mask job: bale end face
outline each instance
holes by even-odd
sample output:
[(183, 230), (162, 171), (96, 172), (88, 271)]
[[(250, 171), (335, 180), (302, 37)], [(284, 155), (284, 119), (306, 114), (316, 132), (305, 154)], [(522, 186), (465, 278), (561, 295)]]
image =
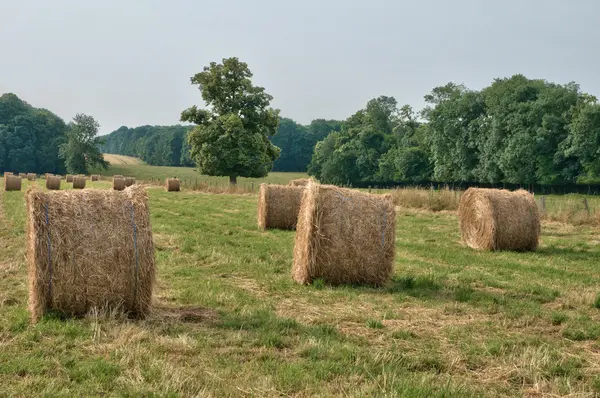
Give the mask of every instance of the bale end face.
[(536, 250), (538, 246), (541, 227), (538, 209), (532, 194), (523, 190), (512, 192), (506, 190), (473, 188), (469, 188), (461, 197), (458, 213), (460, 227), (463, 240), (468, 246), (474, 249), (489, 250), (504, 250), (523, 251)]

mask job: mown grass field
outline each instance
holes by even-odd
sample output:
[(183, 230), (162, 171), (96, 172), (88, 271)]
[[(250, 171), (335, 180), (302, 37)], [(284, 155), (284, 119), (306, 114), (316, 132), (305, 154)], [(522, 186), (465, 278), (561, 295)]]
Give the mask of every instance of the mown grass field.
[[(462, 245), (455, 213), (399, 209), (397, 217), (397, 253), (393, 281), (382, 289), (354, 286), (332, 287), (318, 282), (311, 286), (299, 286), (290, 279), (294, 233), (287, 231), (259, 232), (256, 226), (256, 195), (218, 195), (195, 192), (168, 193), (158, 188), (148, 189), (158, 269), (154, 314), (148, 319), (134, 322), (112, 314), (94, 314), (82, 319), (47, 318), (32, 326), (28, 316), (23, 192), (0, 192), (0, 363), (0, 395), (15, 396), (148, 396), (443, 396), (600, 396), (600, 309), (596, 298), (600, 290), (600, 237), (596, 227), (544, 221), (541, 248), (535, 253), (475, 252)], [(110, 188), (109, 182), (93, 183), (94, 188)]]

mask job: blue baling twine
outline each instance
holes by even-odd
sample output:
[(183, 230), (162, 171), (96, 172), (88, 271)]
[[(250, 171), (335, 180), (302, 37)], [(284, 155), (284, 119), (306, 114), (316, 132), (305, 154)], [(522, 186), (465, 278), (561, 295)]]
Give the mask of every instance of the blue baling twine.
[(133, 295), (133, 301), (135, 304), (136, 298), (138, 285), (139, 265), (139, 261), (137, 243), (137, 226), (134, 220), (134, 206), (132, 202), (131, 209), (131, 219), (133, 230), (133, 234), (135, 258), (136, 265), (135, 268), (135, 283)]
[(47, 244), (48, 252), (49, 274), (49, 296), (51, 299), (52, 295), (52, 277), (53, 279), (52, 271), (51, 248), (51, 241), (50, 230), (48, 226), (49, 225), (48, 204), (46, 203), (44, 204), (45, 208), (45, 219), (47, 230)]

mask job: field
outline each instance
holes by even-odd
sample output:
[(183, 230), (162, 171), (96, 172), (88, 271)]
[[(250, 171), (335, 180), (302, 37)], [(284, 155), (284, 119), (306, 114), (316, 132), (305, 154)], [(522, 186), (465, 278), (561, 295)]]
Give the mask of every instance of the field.
[(137, 158), (128, 156), (112, 154), (103, 154), (105, 160), (111, 164), (109, 165), (137, 165), (144, 164), (144, 162)]
[[(475, 252), (461, 244), (456, 215), (452, 210), (433, 212), (427, 209), (398, 208), (395, 275), (391, 283), (382, 289), (354, 286), (333, 287), (317, 282), (310, 286), (298, 286), (290, 278), (294, 233), (287, 231), (260, 232), (256, 226), (256, 195), (210, 194), (188, 190), (172, 194), (158, 188), (148, 189), (158, 268), (158, 284), (155, 294), (155, 310), (150, 318), (142, 321), (125, 320), (114, 314), (94, 313), (82, 319), (47, 318), (32, 326), (28, 316), (23, 192), (0, 192), (0, 396), (48, 396), (104, 395), (113, 396), (405, 396), (600, 396), (600, 311), (599, 234), (595, 225), (544, 221), (541, 248), (535, 253)], [(566, 199), (548, 197), (548, 206), (559, 208)], [(110, 188), (109, 181), (93, 183), (93, 188)], [(136, 170), (153, 170), (136, 164)], [(295, 177), (281, 174), (277, 180)]]

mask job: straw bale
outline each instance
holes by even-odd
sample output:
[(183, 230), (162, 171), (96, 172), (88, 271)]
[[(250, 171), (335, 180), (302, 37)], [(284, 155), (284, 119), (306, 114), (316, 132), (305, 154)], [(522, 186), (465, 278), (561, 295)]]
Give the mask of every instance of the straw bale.
[(292, 275), (294, 280), (303, 284), (308, 284), (318, 277), (331, 284), (365, 284), (379, 286), (383, 285), (388, 281), (393, 270), (395, 251), (395, 208), (390, 195), (375, 195), (333, 186), (321, 185), (311, 182), (305, 189), (299, 213), (295, 242)]
[(470, 248), (488, 250), (505, 250), (524, 251), (537, 249), (541, 229), (539, 212), (533, 195), (523, 189), (513, 192), (507, 190), (470, 188), (462, 195), (459, 205), (458, 215), (463, 240)]
[(66, 182), (69, 183), (73, 183), (74, 176), (70, 174), (67, 174), (66, 177)]
[(125, 184), (125, 180), (124, 178), (115, 176), (114, 178), (113, 176), (113, 190), (120, 191), (122, 191), (126, 188)]
[(298, 179), (290, 180), (288, 183), (289, 186), (306, 186), (312, 180), (310, 179), (307, 178), (303, 179)]
[(94, 308), (121, 310), (134, 316), (143, 316), (149, 312), (155, 275), (155, 262), (147, 196), (143, 187), (132, 187), (122, 192), (99, 190), (41, 192), (31, 188), (27, 194), (28, 223), (27, 242), (28, 275), (29, 283), (29, 307), (33, 321), (37, 321), (41, 315), (51, 310), (70, 315), (84, 315)]
[(99, 181), (100, 177), (99, 175), (91, 175), (91, 180), (92, 182)]
[(4, 176), (4, 191), (20, 191), (21, 189), (21, 178), (17, 176), (15, 176), (11, 174), (5, 173)]
[(27, 180), (31, 181), (35, 181), (35, 180), (37, 176), (35, 173), (27, 173)]
[(135, 178), (133, 177), (126, 177), (124, 178), (125, 182), (125, 186), (127, 187), (131, 186), (135, 184)]
[(46, 179), (46, 188), (49, 190), (60, 190), (61, 182), (60, 178), (56, 176), (54, 176), (48, 175)]
[(166, 191), (171, 192), (176, 191), (174, 192), (179, 192), (180, 190), (180, 180), (176, 178), (167, 178), (166, 181), (165, 185)]
[(25, 173), (20, 173), (18, 174), (20, 178), (27, 178), (27, 174)]
[(297, 186), (287, 186), (279, 185), (261, 184), (259, 191), (258, 208), (257, 215), (259, 228), (263, 230), (273, 228), (289, 230), (295, 229), (298, 219), (298, 214), (305, 187)]
[(113, 178), (124, 178), (123, 175), (114, 175)]
[(85, 177), (75, 176), (73, 178), (73, 189), (84, 189), (86, 185), (86, 181)]

